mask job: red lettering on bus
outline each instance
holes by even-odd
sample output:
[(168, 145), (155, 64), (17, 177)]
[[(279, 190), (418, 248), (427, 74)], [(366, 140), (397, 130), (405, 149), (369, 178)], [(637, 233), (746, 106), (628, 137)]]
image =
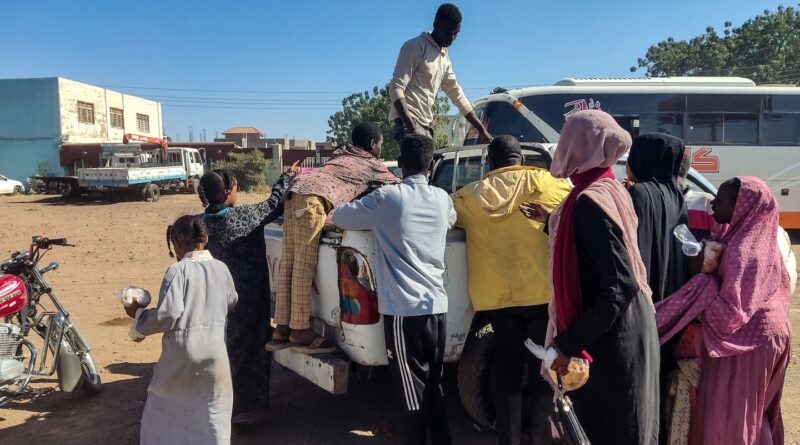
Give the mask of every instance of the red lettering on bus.
[(710, 173), (719, 173), (719, 158), (712, 154), (712, 148), (701, 148), (696, 150), (692, 156), (692, 167), (699, 172)]

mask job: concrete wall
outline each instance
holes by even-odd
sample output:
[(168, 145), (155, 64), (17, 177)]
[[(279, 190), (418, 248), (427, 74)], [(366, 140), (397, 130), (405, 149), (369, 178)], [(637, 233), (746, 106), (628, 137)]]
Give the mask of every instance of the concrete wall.
[[(159, 103), (134, 96), (126, 95), (90, 85), (61, 78), (42, 78), (38, 79), (0, 79), (0, 173), (23, 182), (28, 176), (39, 174), (42, 168), (49, 175), (61, 175), (66, 174), (59, 161), (60, 143), (87, 143), (122, 142), (123, 133), (134, 133), (157, 137), (162, 136), (162, 115)], [(78, 119), (78, 101), (92, 103), (94, 107), (94, 123), (81, 123)], [(124, 129), (110, 128), (109, 107), (123, 109)], [(150, 132), (142, 132), (137, 129), (136, 113), (149, 115)]]
[[(162, 124), (160, 104), (153, 101), (112, 91), (102, 88), (66, 79), (59, 78), (59, 84), (61, 127), (62, 134), (69, 143), (122, 142), (122, 138), (125, 133), (141, 134), (159, 138), (162, 134)], [(95, 123), (91, 124), (78, 122), (78, 101), (94, 104)], [(122, 109), (124, 117), (124, 129), (112, 128), (110, 124), (110, 107)], [(149, 116), (149, 132), (142, 132), (137, 126), (137, 113)]]
[(260, 135), (255, 133), (232, 133), (228, 134), (223, 134), (223, 138), (215, 138), (213, 142), (231, 142), (241, 147), (252, 148), (265, 148), (268, 146), (265, 139), (262, 139)]
[(0, 134), (0, 173), (17, 180), (24, 181), (29, 176), (38, 174), (40, 161), (48, 173), (58, 175), (64, 173), (59, 163), (60, 129), (58, 98), (58, 78), (40, 78), (38, 79), (0, 79)]

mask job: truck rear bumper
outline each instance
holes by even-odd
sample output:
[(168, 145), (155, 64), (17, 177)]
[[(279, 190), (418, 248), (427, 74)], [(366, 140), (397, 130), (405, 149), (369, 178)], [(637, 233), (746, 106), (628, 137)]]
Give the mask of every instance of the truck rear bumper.
[(346, 394), (348, 388), (348, 379), (350, 362), (337, 356), (335, 353), (310, 355), (297, 352), (290, 348), (273, 352), (273, 358), (276, 362), (293, 371), (310, 382), (334, 395)]

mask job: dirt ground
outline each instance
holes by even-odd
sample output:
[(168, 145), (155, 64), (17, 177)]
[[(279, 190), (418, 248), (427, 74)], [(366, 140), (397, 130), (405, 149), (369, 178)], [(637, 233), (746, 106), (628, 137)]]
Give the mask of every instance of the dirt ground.
[[(135, 202), (111, 203), (84, 201), (63, 201), (57, 198), (38, 196), (0, 197), (0, 261), (14, 250), (26, 249), (32, 235), (67, 238), (78, 247), (55, 248), (43, 262), (58, 260), (62, 267), (46, 276), (91, 347), (104, 384), (103, 392), (95, 397), (58, 392), (55, 379), (35, 379), (36, 395), (19, 399), (0, 409), (0, 444), (10, 444), (35, 442), (58, 444), (138, 444), (139, 421), (146, 397), (146, 388), (160, 350), (159, 336), (136, 344), (126, 338), (130, 323), (112, 292), (129, 284), (145, 287), (156, 294), (165, 270), (172, 261), (167, 254), (164, 228), (181, 214), (201, 212), (197, 198), (189, 195), (169, 195), (155, 203)], [(399, 414), (390, 401), (389, 378), (385, 369), (376, 369), (371, 376), (351, 375), (350, 390), (345, 396), (332, 396), (277, 365), (273, 365), (270, 419), (251, 430), (238, 431), (233, 443), (323, 444), (397, 443), (387, 431)], [(783, 404), (788, 443), (800, 443), (800, 365), (794, 353), (786, 381)], [(455, 444), (494, 444), (492, 435), (476, 431), (460, 407), (454, 385), (454, 371), (450, 368), (446, 394), (450, 402)], [(791, 311), (792, 328), (797, 333), (800, 320), (800, 306), (795, 295)], [(243, 196), (243, 202), (254, 202), (258, 196)], [(797, 351), (798, 341), (795, 337), (792, 350)]]

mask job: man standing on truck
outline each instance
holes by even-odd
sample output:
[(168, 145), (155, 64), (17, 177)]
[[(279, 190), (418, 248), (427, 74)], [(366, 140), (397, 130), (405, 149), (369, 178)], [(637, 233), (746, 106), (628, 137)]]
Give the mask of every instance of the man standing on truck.
[(471, 105), (457, 81), (446, 49), (454, 42), (460, 30), (463, 15), (454, 4), (446, 3), (438, 8), (433, 25), (433, 32), (426, 32), (404, 43), (400, 51), (389, 88), (391, 102), (390, 111), (390, 121), (394, 122), (394, 137), (400, 143), (407, 134), (423, 134), (433, 138), (433, 107), (440, 88), (445, 92), (450, 99), (478, 132), (482, 142), (487, 143), (491, 140), (491, 136), (475, 114)]
[(311, 288), (316, 269), (319, 241), (328, 214), (335, 208), (359, 196), (371, 188), (399, 182), (398, 178), (388, 171), (379, 159), (384, 139), (378, 126), (372, 123), (362, 123), (355, 126), (351, 133), (353, 145), (336, 148), (331, 159), (319, 169), (297, 176), (288, 187), (284, 216), (282, 253), (275, 314), (276, 329), (266, 349), (273, 352), (293, 345), (303, 353), (328, 352), (333, 348), (324, 337), (317, 335), (310, 326), (310, 308)]
[(549, 436), (549, 425), (544, 414), (552, 405), (552, 392), (537, 374), (542, 364), (526, 351), (523, 342), (529, 337), (538, 344), (544, 344), (548, 317), (548, 304), (551, 298), (548, 240), (540, 224), (526, 218), (519, 210), (522, 202), (537, 201), (553, 209), (569, 194), (570, 186), (566, 181), (553, 178), (546, 169), (521, 165), (523, 157), (518, 139), (509, 135), (499, 135), (489, 144), (487, 161), (491, 170), (483, 180), (467, 185), (452, 196), (458, 216), (457, 226), (466, 231), (469, 296), (478, 316), (491, 324), (494, 333), (492, 359), (488, 366), (491, 392), (496, 414), (495, 430), (500, 445), (527, 443), (523, 441), (522, 420), (522, 387), (525, 362), (530, 359), (528, 380), (533, 403), (530, 433), (534, 436), (531, 443), (539, 443)]
[(346, 230), (373, 230), (381, 251), (376, 266), (379, 311), (383, 316), (388, 359), (397, 393), (403, 395), (408, 416), (404, 428), (405, 444), (426, 444), (428, 440), (435, 445), (452, 443), (444, 398), (441, 385), (444, 357), (447, 302), (443, 279), (446, 236), (456, 219), (451, 199), (443, 190), (428, 184), (427, 175), (433, 159), (433, 142), (428, 136), (410, 134), (402, 143), (398, 162), (402, 169), (404, 179), (400, 184), (382, 187), (361, 199), (344, 205), (332, 214), (333, 223)]

